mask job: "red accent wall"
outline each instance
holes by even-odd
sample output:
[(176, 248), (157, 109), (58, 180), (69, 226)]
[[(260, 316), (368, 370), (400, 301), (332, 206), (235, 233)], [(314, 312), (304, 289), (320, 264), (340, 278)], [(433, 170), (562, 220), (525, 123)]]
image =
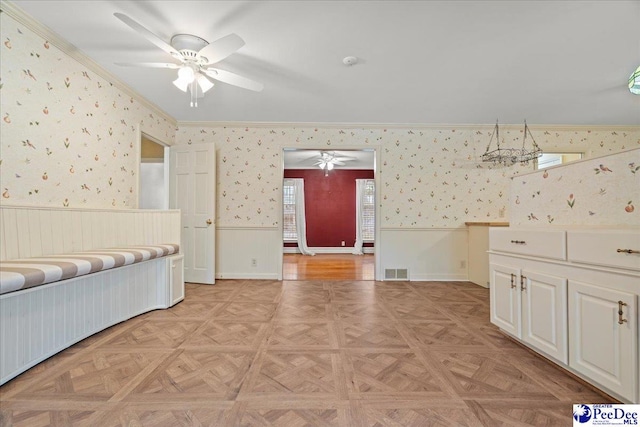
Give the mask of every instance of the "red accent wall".
[(353, 247), (355, 240), (355, 196), (356, 190), (355, 179), (374, 179), (374, 170), (346, 170), (342, 169), (330, 171), (328, 176), (324, 177), (324, 171), (319, 169), (290, 169), (284, 171), (284, 178), (303, 178), (305, 189), (305, 203), (307, 234), (307, 244), (311, 247), (341, 247), (341, 241), (345, 241), (345, 247)]

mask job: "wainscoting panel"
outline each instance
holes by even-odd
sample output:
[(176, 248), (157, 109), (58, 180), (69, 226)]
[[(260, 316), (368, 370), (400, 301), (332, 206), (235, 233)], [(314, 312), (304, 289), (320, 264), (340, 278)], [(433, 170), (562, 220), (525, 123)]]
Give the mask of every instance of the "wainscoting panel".
[(378, 277), (384, 277), (384, 269), (408, 269), (410, 281), (468, 280), (468, 232), (466, 228), (455, 228), (445, 229), (439, 228), (413, 229), (383, 228), (380, 232), (380, 238), (377, 244), (381, 261), (376, 267)]
[(153, 210), (110, 210), (28, 207), (3, 205), (0, 209), (0, 260), (7, 260), (113, 247), (118, 246), (169, 243), (180, 243), (180, 212), (176, 210), (157, 211)]
[[(466, 228), (436, 229), (382, 229), (380, 233), (380, 238), (376, 245), (376, 249), (379, 253), (381, 262), (376, 265), (377, 276), (381, 281), (384, 276), (384, 269), (409, 269), (409, 280), (416, 281), (445, 280), (468, 280), (468, 232)], [(283, 251), (281, 233), (278, 228), (244, 227), (217, 227), (217, 269), (216, 278), (241, 279), (277, 279), (282, 277), (282, 255)], [(251, 264), (255, 258), (256, 266)]]
[(277, 227), (218, 227), (216, 231), (216, 269), (216, 279), (268, 279), (275, 280), (282, 277), (282, 233)]

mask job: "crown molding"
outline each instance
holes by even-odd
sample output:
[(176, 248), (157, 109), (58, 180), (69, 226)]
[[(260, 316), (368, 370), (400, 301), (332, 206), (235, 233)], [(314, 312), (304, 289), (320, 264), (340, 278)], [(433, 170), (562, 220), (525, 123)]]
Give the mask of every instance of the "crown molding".
[(127, 85), (114, 75), (107, 71), (94, 61), (84, 54), (76, 47), (65, 40), (60, 36), (49, 28), (36, 20), (10, 1), (0, 0), (0, 11), (24, 26), (34, 33), (48, 42), (92, 72), (111, 83), (126, 94), (130, 96), (162, 118), (166, 120), (173, 126), (177, 126), (177, 120), (174, 118)]
[[(177, 127), (226, 128), (240, 128), (244, 127), (261, 128), (310, 128), (333, 129), (399, 129), (426, 130), (448, 130), (453, 129), (464, 130), (492, 129), (496, 123), (486, 124), (439, 124), (409, 123), (405, 124), (397, 123), (338, 123), (316, 122), (264, 122), (200, 121), (177, 121)], [(588, 130), (595, 131), (640, 131), (640, 126), (626, 125), (580, 125), (558, 124), (528, 124), (529, 129), (555, 131), (584, 131)], [(500, 128), (511, 130), (516, 129), (523, 130), (525, 124), (500, 124)]]

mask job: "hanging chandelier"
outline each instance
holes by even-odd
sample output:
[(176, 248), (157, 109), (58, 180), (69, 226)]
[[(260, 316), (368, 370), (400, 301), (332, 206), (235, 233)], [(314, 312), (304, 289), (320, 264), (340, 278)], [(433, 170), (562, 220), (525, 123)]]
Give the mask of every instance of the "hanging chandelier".
[[(498, 120), (496, 124), (485, 152), (482, 156), (482, 162), (490, 162), (496, 164), (500, 164), (508, 166), (518, 163), (525, 165), (531, 161), (538, 158), (542, 155), (542, 150), (535, 141), (529, 129), (525, 119), (524, 126), (524, 132), (522, 148), (507, 148), (501, 147), (500, 142)], [(530, 151), (525, 147), (528, 134), (532, 142), (532, 148)], [(497, 148), (491, 151), (491, 144), (495, 136)]]

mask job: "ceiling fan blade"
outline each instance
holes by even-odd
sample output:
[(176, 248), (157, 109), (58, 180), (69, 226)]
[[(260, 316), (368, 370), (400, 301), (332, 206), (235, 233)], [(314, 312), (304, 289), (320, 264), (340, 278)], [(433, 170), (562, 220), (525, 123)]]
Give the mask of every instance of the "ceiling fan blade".
[(167, 63), (144, 62), (138, 63), (115, 63), (115, 65), (124, 66), (137, 67), (156, 68), (177, 69), (181, 67), (181, 64)]
[(262, 83), (259, 83), (249, 79), (227, 71), (211, 68), (203, 70), (205, 74), (214, 79), (228, 84), (240, 87), (246, 89), (258, 92), (262, 91), (264, 87)]
[(224, 59), (232, 54), (242, 47), (246, 43), (237, 35), (232, 33), (207, 45), (199, 51), (199, 55), (207, 58), (209, 64), (214, 64)]
[(341, 161), (333, 160), (335, 161), (330, 162), (336, 165), (342, 166), (346, 164), (345, 163)]
[(183, 59), (181, 55), (177, 50), (150, 31), (126, 15), (119, 13), (114, 13), (114, 16), (120, 20), (131, 28), (136, 31), (152, 43), (161, 49), (175, 57), (179, 59)]

